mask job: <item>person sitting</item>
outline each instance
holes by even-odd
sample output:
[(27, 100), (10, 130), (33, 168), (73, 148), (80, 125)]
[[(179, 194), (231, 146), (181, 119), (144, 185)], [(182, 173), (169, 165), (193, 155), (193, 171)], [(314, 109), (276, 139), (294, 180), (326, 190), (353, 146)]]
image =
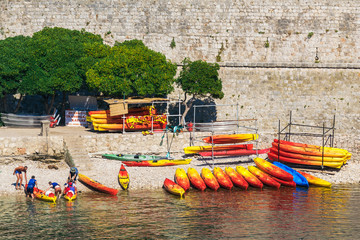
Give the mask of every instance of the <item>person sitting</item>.
[[(26, 175), (28, 167), (26, 166), (20, 166), (16, 168), (15, 169), (13, 173), (14, 176), (15, 174), (17, 178), (16, 183), (16, 190), (20, 190), (22, 185), (23, 175), (22, 177), (22, 172), (24, 172), (25, 178), (25, 182), (27, 182), (27, 175)], [(19, 181), (20, 179), (20, 183), (19, 185)]]
[(71, 167), (69, 176), (68, 181), (74, 181), (72, 182), (76, 183), (76, 180), (78, 176), (78, 169), (75, 167)]
[(52, 188), (54, 189), (56, 197), (60, 197), (58, 196), (60, 195), (62, 191), (61, 192), (61, 187), (58, 183), (49, 181), (49, 183), (50, 187), (46, 190), (46, 192), (50, 190)]
[(72, 192), (73, 196), (74, 195), (76, 190), (75, 185), (74, 183), (70, 181), (71, 182), (65, 183), (64, 194), (65, 196), (67, 192)]
[(33, 200), (34, 198), (34, 188), (35, 186), (38, 187), (37, 184), (37, 180), (36, 182), (35, 176), (32, 176), (27, 185), (26, 193), (26, 197), (31, 196), (32, 198)]

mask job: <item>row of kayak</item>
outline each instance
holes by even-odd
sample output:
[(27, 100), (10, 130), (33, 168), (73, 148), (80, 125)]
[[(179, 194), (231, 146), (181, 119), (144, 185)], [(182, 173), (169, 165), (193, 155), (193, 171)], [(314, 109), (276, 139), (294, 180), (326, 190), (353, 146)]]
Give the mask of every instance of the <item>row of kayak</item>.
[(254, 161), (257, 166), (249, 166), (247, 169), (241, 166), (237, 166), (236, 170), (230, 167), (226, 167), (224, 172), (220, 167), (214, 167), (213, 172), (207, 168), (203, 168), (200, 175), (195, 168), (188, 168), (187, 173), (183, 168), (178, 168), (175, 173), (175, 180), (174, 182), (167, 178), (164, 180), (164, 188), (169, 192), (175, 195), (183, 196), (190, 188), (190, 186), (199, 190), (203, 191), (207, 188), (217, 191), (220, 187), (230, 190), (235, 186), (245, 190), (247, 190), (249, 186), (262, 189), (264, 185), (279, 189), (281, 185), (291, 187), (309, 187), (309, 183), (316, 186), (327, 187), (331, 187), (331, 183), (324, 180), (303, 172), (297, 171), (279, 162), (274, 162), (272, 163), (260, 158), (255, 158)]

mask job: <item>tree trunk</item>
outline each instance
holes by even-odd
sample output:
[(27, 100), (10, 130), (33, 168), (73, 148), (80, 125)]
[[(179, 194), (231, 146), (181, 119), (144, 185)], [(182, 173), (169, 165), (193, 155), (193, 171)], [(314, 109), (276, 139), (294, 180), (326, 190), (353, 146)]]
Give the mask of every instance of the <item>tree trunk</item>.
[(22, 100), (23, 100), (24, 95), (22, 94), (21, 94), (16, 107), (14, 111), (15, 115), (17, 113), (20, 108)]
[(195, 100), (194, 98), (190, 98), (192, 99), (188, 99), (190, 100), (183, 105), (185, 105), (185, 109), (181, 119), (181, 123), (180, 124), (184, 126), (185, 126), (185, 118), (192, 106)]
[(67, 97), (66, 92), (62, 92), (62, 100), (61, 109), (59, 113), (61, 117), (61, 119), (60, 123), (65, 125), (65, 111), (66, 97), (66, 95)]

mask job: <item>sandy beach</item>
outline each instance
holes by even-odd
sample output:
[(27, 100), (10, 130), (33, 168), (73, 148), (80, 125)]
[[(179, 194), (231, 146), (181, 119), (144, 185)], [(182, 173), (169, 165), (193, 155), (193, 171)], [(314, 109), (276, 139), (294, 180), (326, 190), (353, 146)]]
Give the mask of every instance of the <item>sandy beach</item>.
[[(204, 159), (192, 157), (192, 162), (187, 165), (160, 167), (126, 167), (130, 177), (130, 186), (128, 191), (135, 191), (139, 189), (153, 189), (162, 187), (165, 178), (173, 179), (176, 168), (180, 167), (186, 170), (192, 166), (200, 172), (203, 167), (211, 168), (214, 165), (222, 168), (230, 166), (234, 168), (239, 165), (246, 167), (250, 165), (255, 165), (252, 159), (257, 156), (251, 156), (249, 157), (227, 158), (213, 160), (209, 159)], [(15, 190), (14, 184), (16, 180), (16, 176), (12, 174), (16, 166), (28, 166), (27, 180), (33, 175), (37, 178), (39, 189), (44, 189), (48, 188), (48, 182), (51, 181), (64, 185), (69, 173), (69, 167), (64, 161), (54, 164), (49, 164), (28, 160), (24, 160), (20, 158), (10, 158), (0, 166), (0, 190), (1, 194), (23, 194), (23, 191)], [(86, 170), (78, 169), (81, 173), (109, 187), (120, 189), (118, 181), (118, 172), (121, 165), (120, 161), (105, 159), (100, 156), (104, 153), (90, 154), (90, 158), (94, 167), (90, 170)], [(358, 172), (360, 164), (351, 160), (338, 171), (328, 171), (320, 172), (308, 171), (308, 173), (321, 178), (335, 184), (356, 184), (360, 182), (360, 176)], [(77, 184), (79, 192), (92, 191), (79, 182)], [(59, 169), (49, 169), (48, 165), (55, 165)], [(266, 154), (259, 156), (266, 159)], [(179, 155), (174, 158), (183, 157)]]

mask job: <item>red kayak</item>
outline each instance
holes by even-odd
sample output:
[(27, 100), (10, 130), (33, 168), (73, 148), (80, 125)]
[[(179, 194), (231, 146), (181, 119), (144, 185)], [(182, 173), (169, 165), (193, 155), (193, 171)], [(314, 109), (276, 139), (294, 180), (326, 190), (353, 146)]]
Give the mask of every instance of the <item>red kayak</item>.
[(182, 198), (185, 192), (185, 190), (179, 185), (167, 178), (166, 178), (163, 185), (166, 190), (170, 193), (174, 195), (177, 195), (181, 197)]
[(291, 181), (293, 180), (293, 176), (289, 173), (285, 171), (271, 163), (261, 158), (255, 158), (254, 161), (258, 168), (270, 175), (283, 180), (286, 181)]
[(261, 149), (257, 150), (251, 149), (253, 150), (243, 149), (235, 149), (237, 150), (233, 150), (215, 151), (208, 151), (200, 152), (198, 153), (202, 156), (212, 156), (213, 153), (214, 155), (215, 156), (241, 156), (259, 154), (264, 154), (269, 152), (269, 149)]
[(225, 167), (225, 171), (227, 175), (228, 175), (235, 186), (238, 187), (243, 188), (241, 189), (247, 190), (247, 189), (249, 185), (247, 181), (242, 177), (242, 175), (235, 171), (233, 168), (229, 167)]
[(273, 176), (272, 177), (273, 179), (278, 182), (282, 185), (290, 187), (296, 187), (296, 183), (292, 180), (293, 181), (287, 181), (277, 178)]
[(224, 172), (221, 168), (217, 167), (215, 167), (213, 171), (214, 173), (214, 175), (220, 186), (226, 189), (231, 190), (233, 186), (233, 184), (229, 176), (226, 174)]
[(257, 168), (258, 167), (253, 166), (249, 166), (248, 169), (251, 173), (255, 175), (260, 181), (267, 185), (271, 187), (274, 187), (279, 189), (281, 185), (280, 183), (276, 181), (270, 176), (266, 173)]

